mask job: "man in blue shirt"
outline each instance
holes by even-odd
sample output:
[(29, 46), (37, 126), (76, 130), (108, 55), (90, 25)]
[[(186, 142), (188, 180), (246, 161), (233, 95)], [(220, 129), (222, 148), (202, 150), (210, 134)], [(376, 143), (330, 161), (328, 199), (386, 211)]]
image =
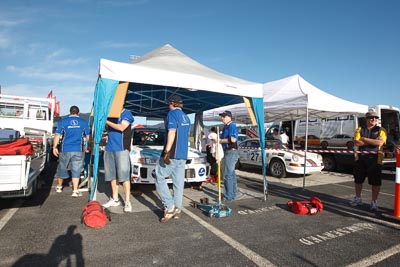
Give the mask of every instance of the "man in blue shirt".
[(220, 136), (220, 142), (222, 145), (224, 152), (224, 170), (223, 174), (224, 186), (224, 195), (223, 193), (224, 200), (230, 202), (236, 198), (237, 183), (235, 170), (235, 166), (239, 157), (237, 148), (238, 132), (237, 126), (232, 122), (232, 113), (227, 110), (220, 114), (222, 121), (224, 125), (222, 132)]
[[(190, 129), (190, 118), (182, 111), (183, 103), (181, 97), (176, 94), (168, 99), (169, 111), (167, 115), (165, 123), (167, 132), (166, 138), (164, 141), (164, 149), (156, 166), (156, 179), (155, 181), (156, 189), (161, 199), (165, 209), (164, 212), (164, 216), (161, 220), (163, 223), (168, 221), (172, 218), (177, 218), (181, 212), (182, 206), (184, 185), (185, 173), (185, 166), (188, 154), (188, 140)], [(172, 197), (165, 177), (170, 177), (173, 182), (173, 188), (174, 192)]]
[(134, 117), (130, 111), (123, 109), (119, 118), (109, 118), (106, 122), (108, 129), (108, 137), (104, 155), (104, 159), (105, 181), (110, 182), (112, 193), (112, 195), (109, 201), (102, 206), (106, 208), (119, 206), (120, 204), (118, 193), (118, 187), (117, 180), (122, 183), (125, 196), (125, 201), (124, 212), (132, 212), (132, 207), (130, 201), (130, 169), (131, 165), (130, 160), (130, 152), (132, 133), (131, 125), (134, 121)]
[[(76, 106), (71, 106), (69, 116), (59, 121), (55, 133), (53, 144), (53, 154), (60, 159), (59, 160), (56, 174), (57, 180), (56, 192), (61, 194), (63, 187), (63, 180), (69, 178), (69, 174), (67, 168), (69, 163), (71, 166), (72, 182), (73, 190), (72, 197), (79, 197), (81, 194), (78, 189), (79, 181), (83, 166), (85, 148), (84, 147), (85, 140), (90, 136), (90, 128), (87, 121), (79, 117), (79, 108)], [(62, 136), (61, 144), (58, 148), (59, 141)]]

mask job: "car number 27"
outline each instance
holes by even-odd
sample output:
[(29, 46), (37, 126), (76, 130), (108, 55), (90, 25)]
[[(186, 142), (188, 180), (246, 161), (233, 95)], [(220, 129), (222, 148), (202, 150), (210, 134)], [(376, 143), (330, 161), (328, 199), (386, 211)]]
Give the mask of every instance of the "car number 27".
[(258, 161), (258, 160), (260, 153), (255, 152), (251, 152), (250, 155), (250, 160), (253, 161)]

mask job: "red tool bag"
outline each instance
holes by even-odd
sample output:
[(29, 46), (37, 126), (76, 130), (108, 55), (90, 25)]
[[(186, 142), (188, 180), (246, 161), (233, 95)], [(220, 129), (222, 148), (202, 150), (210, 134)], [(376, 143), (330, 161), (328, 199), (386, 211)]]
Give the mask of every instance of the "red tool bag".
[(322, 212), (323, 208), (323, 206), (322, 202), (319, 198), (315, 197), (312, 197), (308, 200), (302, 201), (290, 200), (287, 204), (295, 214), (305, 215), (306, 214), (314, 215), (320, 212)]
[(83, 208), (81, 219), (81, 223), (83, 223), (87, 226), (93, 228), (103, 228), (107, 224), (109, 220), (111, 221), (109, 214), (107, 214), (105, 210), (98, 201), (93, 200), (93, 201), (88, 202)]
[(0, 155), (32, 155), (34, 152), (32, 143), (29, 142), (28, 138), (21, 138), (11, 142), (3, 144), (0, 144)]

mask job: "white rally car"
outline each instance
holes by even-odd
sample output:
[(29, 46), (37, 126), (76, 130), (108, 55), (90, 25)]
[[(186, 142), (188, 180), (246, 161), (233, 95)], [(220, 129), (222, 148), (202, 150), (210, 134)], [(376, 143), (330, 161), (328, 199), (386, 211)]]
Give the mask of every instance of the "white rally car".
[[(286, 173), (303, 174), (304, 172), (304, 151), (300, 151), (290, 150), (278, 140), (265, 140), (265, 149), (266, 161), (270, 174), (274, 177), (281, 178), (286, 177)], [(242, 164), (259, 166), (262, 167), (262, 162), (260, 142), (258, 138), (252, 138), (244, 141), (239, 144), (239, 155), (240, 157), (238, 161), (237, 167), (240, 168)], [(323, 160), (322, 156), (316, 153), (307, 152), (306, 165), (306, 174), (316, 172), (320, 172), (323, 168)]]
[[(159, 159), (163, 149), (163, 145), (165, 134), (165, 129), (147, 128), (134, 128), (132, 136), (132, 143), (130, 155), (131, 163), (131, 182), (137, 184), (155, 184), (155, 169), (156, 163)], [(194, 186), (200, 186), (202, 183), (210, 178), (210, 166), (206, 159), (206, 155), (192, 148), (189, 148), (185, 169), (185, 182), (187, 182)], [(166, 177), (168, 183), (172, 183), (172, 180), (168, 177)]]

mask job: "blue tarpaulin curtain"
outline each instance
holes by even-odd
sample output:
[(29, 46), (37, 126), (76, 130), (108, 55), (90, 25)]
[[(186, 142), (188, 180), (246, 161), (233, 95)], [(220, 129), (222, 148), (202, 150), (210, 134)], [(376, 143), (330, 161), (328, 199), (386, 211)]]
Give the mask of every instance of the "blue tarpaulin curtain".
[(93, 134), (94, 138), (94, 151), (93, 174), (93, 179), (89, 201), (92, 201), (95, 195), (96, 187), (98, 180), (98, 173), (99, 155), (100, 143), (105, 125), (109, 111), (111, 107), (119, 82), (111, 79), (100, 78), (97, 83), (94, 95), (94, 122), (93, 120), (94, 126)]
[(256, 119), (258, 127), (260, 143), (261, 145), (262, 165), (264, 181), (264, 200), (266, 197), (268, 192), (267, 191), (268, 183), (267, 185), (266, 174), (266, 165), (265, 152), (264, 154), (265, 148), (265, 143), (264, 116), (264, 107), (263, 98), (251, 98), (252, 109), (253, 109)]

